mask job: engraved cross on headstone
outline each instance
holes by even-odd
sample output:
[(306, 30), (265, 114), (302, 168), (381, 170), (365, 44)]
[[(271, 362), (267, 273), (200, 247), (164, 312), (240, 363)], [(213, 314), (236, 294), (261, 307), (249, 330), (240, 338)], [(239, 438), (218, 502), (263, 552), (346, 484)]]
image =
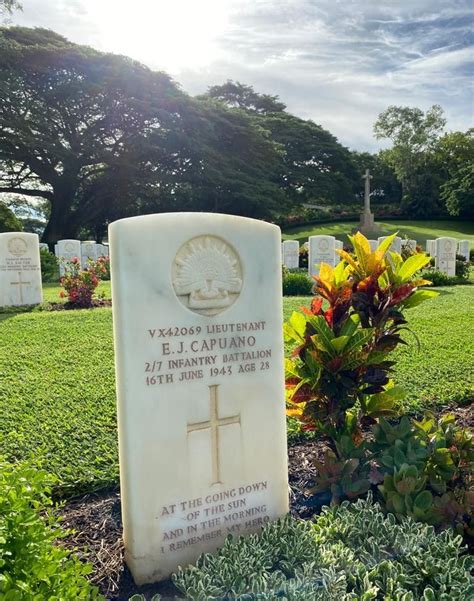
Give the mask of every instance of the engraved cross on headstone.
[(373, 177), (374, 176), (370, 175), (370, 170), (368, 169), (367, 168), (365, 173), (362, 177), (365, 181), (364, 204), (364, 212), (366, 213), (370, 213), (370, 181)]
[(187, 430), (188, 434), (195, 431), (210, 429), (211, 439), (212, 471), (212, 485), (222, 483), (220, 475), (219, 432), (219, 428), (227, 425), (236, 424), (240, 424), (240, 415), (232, 416), (223, 418), (219, 418), (218, 403), (218, 385), (209, 385), (210, 399), (210, 419), (207, 421), (188, 424)]
[(23, 299), (23, 285), (31, 285), (31, 281), (27, 281), (27, 282), (22, 280), (22, 273), (18, 271), (18, 281), (16, 282), (10, 282), (11, 285), (16, 285), (20, 288), (18, 288), (19, 292), (19, 300), (20, 304), (23, 304), (24, 300)]

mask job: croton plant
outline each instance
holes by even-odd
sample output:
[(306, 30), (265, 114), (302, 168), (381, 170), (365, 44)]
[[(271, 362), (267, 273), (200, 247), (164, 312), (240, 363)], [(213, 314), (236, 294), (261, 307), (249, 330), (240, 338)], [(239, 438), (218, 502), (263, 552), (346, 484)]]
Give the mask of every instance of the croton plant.
[[(326, 437), (328, 449), (323, 461), (317, 463), (318, 474), (313, 492), (325, 502), (360, 496), (377, 484), (379, 493), (391, 511), (433, 523), (446, 522), (446, 513), (464, 516), (471, 498), (464, 488), (459, 494), (459, 479), (474, 458), (471, 439), (468, 433), (460, 430), (448, 437), (450, 448), (441, 425), (432, 420), (433, 432), (428, 436), (419, 422), (410, 423), (406, 417), (401, 425), (392, 426), (388, 420), (400, 416), (403, 388), (395, 385), (390, 376), (395, 364), (390, 355), (398, 345), (407, 344), (402, 335), (409, 331), (404, 311), (438, 295), (436, 291), (421, 289), (431, 283), (416, 275), (431, 259), (425, 254), (417, 253), (405, 259), (389, 249), (396, 234), (388, 237), (372, 252), (369, 241), (360, 233), (349, 237), (355, 252), (338, 251), (342, 260), (334, 267), (323, 263), (315, 279), (314, 296), (309, 309), (305, 307), (294, 313), (284, 327), (286, 341), (295, 346), (291, 356), (286, 362), (287, 414), (301, 421), (302, 430), (316, 430)], [(387, 444), (387, 435), (392, 427), (402, 429), (405, 437), (393, 438), (392, 443)], [(405, 453), (399, 448), (403, 441)]]

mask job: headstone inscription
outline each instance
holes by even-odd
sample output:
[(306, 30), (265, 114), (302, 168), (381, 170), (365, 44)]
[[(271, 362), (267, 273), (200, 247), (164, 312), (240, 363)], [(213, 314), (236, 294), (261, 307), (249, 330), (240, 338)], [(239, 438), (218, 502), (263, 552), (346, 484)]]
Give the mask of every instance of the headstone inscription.
[(285, 240), (282, 244), (282, 256), (283, 264), (290, 269), (294, 269), (299, 267), (299, 242), (296, 240)]
[(64, 275), (65, 268), (62, 261), (70, 261), (74, 258), (77, 258), (81, 263), (81, 244), (79, 240), (71, 239), (65, 239), (63, 240), (59, 240), (55, 248), (57, 259), (58, 257), (59, 264), (60, 276)]
[(456, 260), (457, 240), (449, 237), (443, 237), (436, 239), (435, 244), (436, 249), (435, 260), (435, 268), (449, 276), (455, 276), (456, 264)]
[[(391, 252), (395, 252), (399, 254), (401, 254), (402, 247), (401, 244), (402, 244), (402, 240), (400, 237), (396, 236), (393, 240), (389, 250)], [(378, 245), (380, 245), (387, 237), (388, 236), (378, 237)]]
[(8, 233), (0, 233), (0, 306), (17, 306), (38, 304), (42, 302), (42, 284), (38, 235), (32, 233), (10, 232)]
[(322, 262), (326, 263), (334, 267), (335, 265), (335, 240), (334, 236), (318, 235), (309, 237), (309, 248), (308, 271), (311, 276), (319, 274), (320, 266)]
[(468, 240), (460, 240), (458, 244), (458, 254), (462, 256), (466, 262), (470, 262), (470, 241)]
[(114, 222), (109, 229), (111, 256), (122, 506), (126, 560), (137, 584), (162, 580), (180, 565), (191, 563), (203, 552), (210, 552), (221, 546), (229, 533), (239, 535), (257, 531), (263, 524), (288, 512), (286, 441), (281, 305), (280, 228), (260, 221), (233, 216), (199, 213), (178, 213), (129, 218)]

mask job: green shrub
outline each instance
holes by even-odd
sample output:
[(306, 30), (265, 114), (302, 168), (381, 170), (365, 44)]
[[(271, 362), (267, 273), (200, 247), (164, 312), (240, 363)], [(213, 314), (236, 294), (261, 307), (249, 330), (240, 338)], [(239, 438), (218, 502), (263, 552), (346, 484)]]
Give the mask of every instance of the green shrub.
[(40, 249), (41, 274), (43, 283), (50, 283), (59, 281), (59, 271), (58, 262), (56, 256), (52, 253), (45, 249)]
[(460, 282), (459, 278), (455, 276), (449, 276), (445, 274), (445, 273), (433, 268), (425, 270), (422, 274), (423, 278), (431, 282), (433, 286), (437, 287), (442, 286), (452, 286), (461, 283), (465, 284), (465, 281)]
[(58, 528), (57, 521), (45, 510), (52, 505), (49, 495), (52, 479), (44, 472), (24, 463), (13, 465), (0, 459), (0, 599), (15, 601), (68, 601), (102, 599), (96, 588), (90, 585), (85, 576), (91, 572), (91, 566), (81, 563), (79, 559), (57, 544), (58, 539), (65, 536), (67, 532)]
[(381, 599), (405, 601), (468, 601), (474, 593), (471, 575), (474, 559), (464, 553), (460, 538), (449, 530), (437, 535), (432, 527), (405, 518), (399, 523), (393, 515), (384, 515), (380, 507), (369, 499), (324, 509), (314, 522), (301, 521), (288, 517), (265, 526), (260, 535), (254, 535), (236, 540), (229, 537), (224, 546), (216, 555), (203, 554), (193, 567), (179, 568), (172, 578), (175, 585), (190, 599), (196, 601), (223, 599), (251, 600), (324, 601), (337, 601)]
[(0, 202), (0, 233), (8, 232), (23, 231), (23, 226), (21, 222), (9, 208), (2, 202)]
[(455, 273), (458, 278), (464, 281), (469, 280), (470, 266), (470, 262), (465, 260), (463, 255), (457, 255), (456, 256)]
[(283, 279), (283, 296), (304, 296), (312, 294), (313, 282), (309, 278), (307, 274), (303, 273), (288, 273)]

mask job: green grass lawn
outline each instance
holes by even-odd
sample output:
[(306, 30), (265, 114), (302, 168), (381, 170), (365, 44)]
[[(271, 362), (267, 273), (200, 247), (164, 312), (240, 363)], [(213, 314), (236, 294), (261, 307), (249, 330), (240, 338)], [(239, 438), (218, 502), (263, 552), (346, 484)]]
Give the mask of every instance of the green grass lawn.
[[(42, 457), (45, 468), (59, 476), (63, 491), (69, 494), (110, 485), (118, 481), (118, 468), (111, 308), (91, 310), (5, 314), (0, 325), (0, 453), (15, 461), (33, 454)], [(474, 303), (474, 288), (467, 285), (442, 289), (440, 297), (410, 311), (407, 318), (422, 343), (420, 352), (413, 343), (409, 348), (397, 351), (397, 380), (410, 392), (407, 401), (413, 410), (472, 400), (472, 371), (474, 348), (472, 307)], [(309, 297), (284, 299), (285, 316), (309, 301)], [(48, 286), (48, 294), (54, 289)]]
[[(400, 236), (414, 239), (425, 248), (426, 240), (446, 236), (461, 239), (468, 239), (474, 246), (474, 221), (418, 221), (394, 220), (380, 222), (376, 220), (381, 229), (380, 236), (390, 234), (398, 231)], [(297, 239), (301, 243), (306, 242), (309, 236), (325, 234), (332, 235), (346, 243), (348, 235), (358, 222), (333, 222), (318, 225), (289, 228), (283, 231), (282, 239)]]

